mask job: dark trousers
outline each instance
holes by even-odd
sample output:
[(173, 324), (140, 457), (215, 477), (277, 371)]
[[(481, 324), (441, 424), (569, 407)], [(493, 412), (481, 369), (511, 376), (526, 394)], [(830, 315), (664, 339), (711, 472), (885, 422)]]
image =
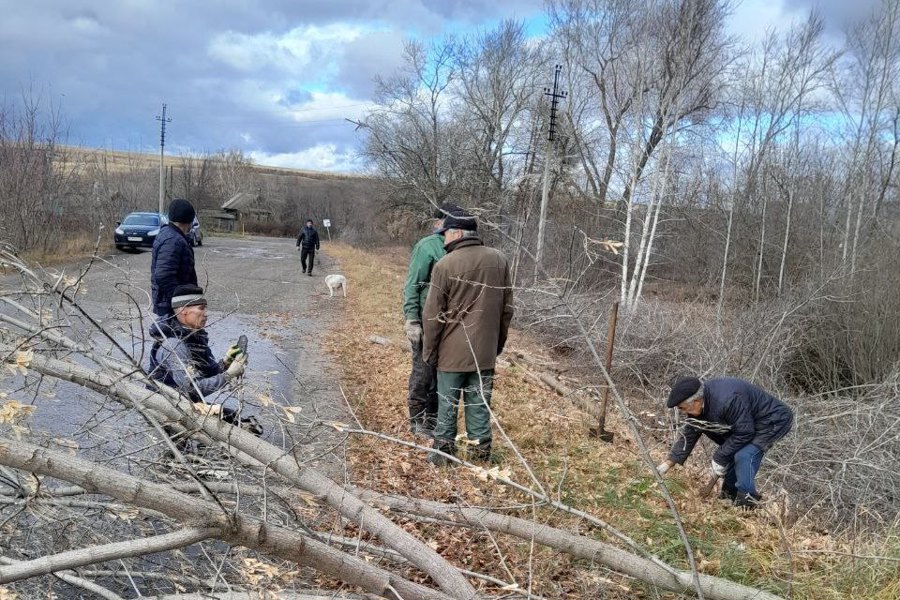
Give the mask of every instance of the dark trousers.
[[(315, 256), (315, 249), (303, 247), (301, 250), (301, 263), (304, 273), (311, 273), (313, 269), (314, 260)], [(307, 265), (307, 257), (308, 259), (308, 268)]]
[(422, 344), (420, 340), (417, 344), (412, 344), (412, 368), (409, 379), (408, 403), (411, 420), (429, 424), (433, 428), (438, 408), (438, 402), (436, 368), (424, 362), (422, 356)]

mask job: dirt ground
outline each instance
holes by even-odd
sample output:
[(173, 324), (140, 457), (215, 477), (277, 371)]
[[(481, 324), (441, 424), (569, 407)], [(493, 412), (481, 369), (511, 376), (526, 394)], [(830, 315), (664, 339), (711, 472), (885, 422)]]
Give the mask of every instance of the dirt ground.
[[(245, 413), (257, 415), (263, 422), (266, 438), (279, 445), (299, 447), (301, 456), (339, 479), (343, 471), (342, 439), (333, 428), (317, 426), (323, 421), (344, 419), (343, 401), (331, 359), (321, 349), (322, 336), (341, 316), (344, 297), (330, 297), (323, 277), (338, 270), (337, 262), (328, 255), (327, 246), (316, 257), (317, 263), (313, 277), (302, 275), (298, 253), (292, 239), (207, 236), (202, 247), (195, 248), (196, 270), (209, 300), (209, 321), (207, 326), (213, 351), (218, 356), (243, 333), (249, 337), (249, 364), (241, 392), (221, 401), (227, 405), (241, 404)], [(108, 253), (91, 263), (78, 296), (81, 305), (146, 366), (150, 343), (146, 338), (150, 301), (150, 250)], [(62, 383), (47, 398), (41, 397), (31, 421), (32, 432), (50, 437), (78, 437), (85, 425), (91, 405), (86, 390)], [(84, 261), (47, 269), (76, 277), (88, 266)], [(99, 432), (95, 426), (91, 432), (115, 439), (115, 431)], [(15, 278), (2, 278), (3, 288), (16, 284)], [(118, 425), (112, 420), (95, 425), (110, 428)], [(13, 380), (5, 380), (0, 386), (13, 385)]]

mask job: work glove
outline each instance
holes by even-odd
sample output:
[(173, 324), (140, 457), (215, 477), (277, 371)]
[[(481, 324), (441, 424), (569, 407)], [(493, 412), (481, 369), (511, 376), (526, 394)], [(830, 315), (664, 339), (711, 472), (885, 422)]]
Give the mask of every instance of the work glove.
[(242, 354), (234, 359), (227, 369), (225, 373), (226, 378), (229, 382), (243, 375), (246, 367), (246, 360)]
[(711, 472), (713, 476), (718, 477), (724, 477), (727, 472), (727, 466), (724, 466), (718, 463), (713, 459), (711, 462)]
[(232, 344), (227, 350), (225, 355), (222, 360), (226, 368), (231, 365), (235, 358), (243, 353), (242, 349), (236, 344)]
[(416, 320), (406, 320), (404, 329), (408, 340), (413, 347), (421, 343), (423, 334), (423, 331), (421, 322)]
[(660, 475), (663, 475), (667, 473), (667, 472), (670, 468), (670, 464), (668, 462), (664, 462), (659, 465), (656, 468)]

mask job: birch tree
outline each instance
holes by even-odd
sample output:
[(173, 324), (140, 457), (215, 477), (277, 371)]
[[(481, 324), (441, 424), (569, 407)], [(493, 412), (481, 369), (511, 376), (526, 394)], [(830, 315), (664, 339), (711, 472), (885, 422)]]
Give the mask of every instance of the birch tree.
[[(846, 34), (845, 59), (835, 69), (832, 87), (842, 116), (844, 133), (849, 148), (845, 177), (845, 216), (841, 258), (850, 273), (855, 273), (864, 220), (878, 209), (878, 183), (872, 172), (884, 134), (893, 131), (898, 100), (897, 81), (900, 76), (900, 6), (895, 2), (885, 1), (874, 11), (869, 19), (852, 27)], [(892, 173), (894, 162), (892, 151), (890, 167)]]

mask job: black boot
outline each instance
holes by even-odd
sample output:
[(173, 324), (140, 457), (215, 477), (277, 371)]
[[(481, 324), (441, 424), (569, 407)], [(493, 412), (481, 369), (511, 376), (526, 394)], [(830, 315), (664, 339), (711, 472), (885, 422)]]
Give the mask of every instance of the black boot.
[(491, 441), (483, 442), (476, 445), (469, 451), (469, 456), (470, 462), (477, 463), (489, 463), (491, 459)]
[[(440, 440), (435, 439), (432, 447), (436, 450), (451, 456), (455, 456), (455, 445), (452, 441)], [(430, 452), (427, 458), (427, 461), (432, 464), (438, 466), (444, 466), (448, 464), (454, 464), (451, 460), (445, 456), (434, 452)]]
[(410, 422), (410, 430), (413, 435), (434, 438), (434, 431), (436, 424), (436, 415), (427, 413), (424, 409), (417, 407), (409, 406)]
[(736, 500), (737, 495), (738, 491), (734, 488), (727, 488), (723, 486), (718, 496), (718, 500), (726, 500), (732, 503)]
[(739, 509), (745, 511), (753, 510), (760, 506), (762, 496), (758, 494), (752, 494), (743, 492), (739, 492), (734, 501), (734, 506)]

